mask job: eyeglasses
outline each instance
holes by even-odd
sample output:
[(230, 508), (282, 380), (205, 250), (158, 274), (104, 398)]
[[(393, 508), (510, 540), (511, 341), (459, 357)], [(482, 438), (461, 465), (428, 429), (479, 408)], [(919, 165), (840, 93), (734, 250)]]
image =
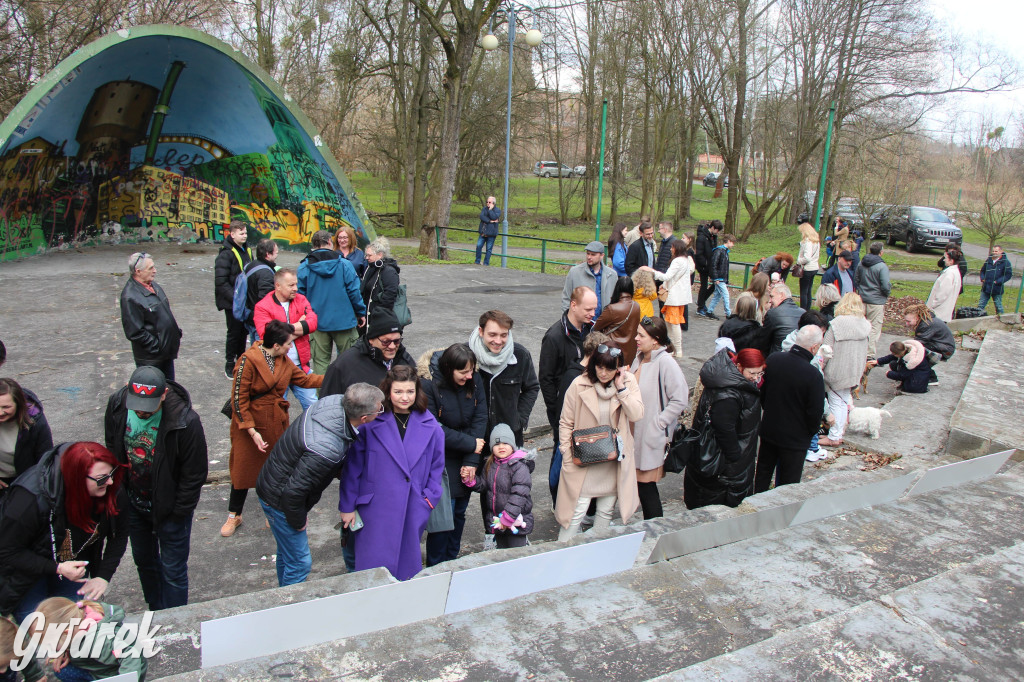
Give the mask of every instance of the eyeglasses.
[(86, 478), (93, 481), (97, 486), (101, 486), (105, 485), (111, 481), (116, 472), (116, 469), (112, 469), (108, 474), (98, 477), (94, 477), (86, 475)]
[(755, 379), (759, 379), (763, 377), (765, 373), (764, 371), (760, 371), (752, 374), (751, 377)]
[(132, 271), (134, 272), (138, 270), (139, 263), (142, 262), (150, 257), (147, 252), (140, 253), (131, 267)]
[(597, 352), (602, 354), (607, 353), (613, 358), (620, 356), (622, 353), (621, 349), (616, 347), (611, 347), (605, 344), (600, 344), (596, 349)]
[(401, 336), (396, 339), (386, 340), (379, 338), (377, 339), (380, 344), (384, 347), (389, 347), (394, 346), (396, 347), (401, 344), (402, 340)]

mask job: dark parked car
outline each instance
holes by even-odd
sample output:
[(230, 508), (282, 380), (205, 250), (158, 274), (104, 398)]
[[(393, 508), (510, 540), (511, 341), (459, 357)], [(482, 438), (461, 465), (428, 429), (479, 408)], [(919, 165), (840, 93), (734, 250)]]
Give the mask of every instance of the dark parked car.
[(562, 177), (573, 178), (575, 174), (572, 168), (565, 165), (552, 161), (541, 161), (536, 163), (533, 169), (534, 175), (548, 178), (561, 175)]
[[(703, 186), (708, 187), (712, 187), (716, 185), (719, 177), (722, 174), (718, 172), (710, 172), (703, 178), (702, 182)], [(727, 176), (722, 183), (724, 187), (729, 187), (729, 180)]]
[(935, 208), (916, 206), (887, 206), (872, 214), (871, 223), (875, 239), (885, 239), (888, 245), (895, 245), (898, 240), (904, 242), (907, 252), (913, 252), (922, 248), (945, 248), (950, 242), (961, 246), (963, 239), (962, 231), (954, 225), (944, 211)]

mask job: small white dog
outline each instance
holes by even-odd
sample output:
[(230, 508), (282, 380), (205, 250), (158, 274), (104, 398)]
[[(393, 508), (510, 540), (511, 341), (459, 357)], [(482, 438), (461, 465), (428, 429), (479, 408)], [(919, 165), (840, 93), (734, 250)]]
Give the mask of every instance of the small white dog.
[(873, 439), (879, 438), (882, 416), (892, 417), (891, 413), (882, 409), (871, 407), (855, 407), (849, 411), (849, 421), (847, 427), (848, 431), (866, 434)]

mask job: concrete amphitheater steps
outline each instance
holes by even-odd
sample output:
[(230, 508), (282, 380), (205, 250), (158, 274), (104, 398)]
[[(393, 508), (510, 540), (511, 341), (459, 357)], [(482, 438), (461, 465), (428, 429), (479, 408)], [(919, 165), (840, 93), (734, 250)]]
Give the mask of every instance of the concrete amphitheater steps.
[[(495, 680), (534, 679), (647, 679), (670, 674), (698, 679), (777, 678), (847, 678), (865, 670), (912, 671), (917, 678), (1000, 679), (1024, 675), (1024, 602), (1019, 581), (1024, 572), (1024, 466), (1015, 465), (986, 481), (907, 498), (687, 556), (465, 612), (242, 663), (186, 673), (169, 679), (227, 680), (326, 679)], [(791, 662), (802, 655), (816, 662), (798, 670)], [(790, 486), (762, 497), (813, 486)]]

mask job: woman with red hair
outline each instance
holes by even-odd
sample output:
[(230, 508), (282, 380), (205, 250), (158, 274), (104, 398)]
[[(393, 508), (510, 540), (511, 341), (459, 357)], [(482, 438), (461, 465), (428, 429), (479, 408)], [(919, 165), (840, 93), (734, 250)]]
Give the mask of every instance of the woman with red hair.
[(96, 600), (102, 596), (126, 549), (128, 538), (127, 516), (117, 512), (127, 504), (121, 486), (123, 470), (110, 450), (95, 442), (63, 443), (43, 454), (38, 463), (29, 468), (10, 485), (0, 521), (0, 615), (15, 614), (19, 622), (47, 597), (64, 596), (76, 601), (82, 598)]
[(689, 509), (718, 504), (736, 507), (752, 492), (757, 450), (758, 432), (761, 419), (760, 388), (764, 374), (765, 360), (760, 350), (747, 348), (733, 354), (724, 348), (705, 363), (699, 374), (704, 390), (695, 413), (693, 427), (705, 434), (686, 466), (684, 477), (684, 502)]

